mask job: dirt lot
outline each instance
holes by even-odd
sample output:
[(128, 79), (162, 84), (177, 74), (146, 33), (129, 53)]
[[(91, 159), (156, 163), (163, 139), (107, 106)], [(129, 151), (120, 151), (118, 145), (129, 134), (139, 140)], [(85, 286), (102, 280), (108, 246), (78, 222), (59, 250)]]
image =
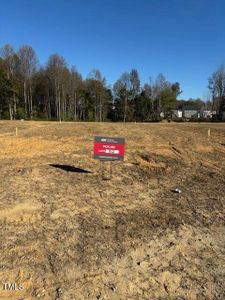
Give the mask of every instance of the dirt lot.
[[(0, 122), (0, 226), (0, 300), (51, 299), (70, 300), (103, 299), (107, 300), (146, 299), (151, 300), (188, 299), (225, 299), (225, 124), (177, 124), (173, 123), (155, 124), (86, 124), (11, 121), (13, 122)], [(92, 159), (93, 138), (96, 134), (126, 138), (126, 154), (124, 162), (114, 162), (113, 180), (102, 180), (100, 173), (101, 162)], [(181, 189), (181, 195), (171, 191), (177, 187)], [(206, 134), (210, 126), (211, 138)], [(18, 136), (14, 134), (18, 126)], [(109, 163), (103, 163), (106, 169)]]

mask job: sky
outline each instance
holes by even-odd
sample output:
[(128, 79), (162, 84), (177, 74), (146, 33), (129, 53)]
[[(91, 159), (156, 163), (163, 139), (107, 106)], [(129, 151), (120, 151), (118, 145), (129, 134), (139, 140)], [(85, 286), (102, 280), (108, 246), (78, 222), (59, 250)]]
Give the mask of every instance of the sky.
[(69, 67), (75, 65), (85, 79), (93, 68), (98, 68), (111, 86), (125, 71), (129, 72), (133, 68), (138, 70), (142, 85), (149, 82), (149, 76), (154, 80), (159, 73), (163, 73), (167, 80), (171, 82), (179, 82), (183, 91), (179, 98), (185, 99), (198, 97), (206, 101), (209, 97), (207, 86), (209, 76), (225, 61), (225, 0), (220, 0), (87, 0), (0, 0), (0, 48), (9, 42), (17, 50), (22, 45), (31, 45), (37, 53), (40, 64), (44, 65), (51, 54), (58, 53), (66, 59)]

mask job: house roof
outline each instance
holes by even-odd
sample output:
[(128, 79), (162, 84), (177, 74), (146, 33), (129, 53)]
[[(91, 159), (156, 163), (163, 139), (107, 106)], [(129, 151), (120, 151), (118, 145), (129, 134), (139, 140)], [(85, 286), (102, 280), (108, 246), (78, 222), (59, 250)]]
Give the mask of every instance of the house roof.
[(199, 108), (195, 106), (191, 105), (184, 105), (182, 109), (186, 111), (199, 111)]

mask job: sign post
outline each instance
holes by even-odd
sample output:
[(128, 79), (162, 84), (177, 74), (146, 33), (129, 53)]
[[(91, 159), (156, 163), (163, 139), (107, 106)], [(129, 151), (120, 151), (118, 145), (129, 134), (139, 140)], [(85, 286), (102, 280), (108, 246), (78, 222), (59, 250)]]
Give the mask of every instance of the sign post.
[[(108, 137), (96, 136), (94, 140), (94, 154), (93, 158), (102, 161), (110, 161), (110, 180), (112, 177), (112, 162), (115, 161), (122, 161), (124, 160), (125, 148), (125, 139), (123, 138), (114, 138)], [(103, 168), (102, 170), (102, 178), (103, 176)]]

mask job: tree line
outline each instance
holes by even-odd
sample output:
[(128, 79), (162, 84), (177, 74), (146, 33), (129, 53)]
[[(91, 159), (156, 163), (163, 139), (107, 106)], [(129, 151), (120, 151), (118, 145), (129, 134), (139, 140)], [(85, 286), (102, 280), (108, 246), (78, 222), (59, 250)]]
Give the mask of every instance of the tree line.
[[(135, 121), (139, 122), (148, 121), (155, 121), (159, 119), (162, 112), (165, 117), (171, 116), (172, 109), (181, 102), (176, 99), (182, 93), (179, 82), (169, 82), (163, 74), (159, 74), (155, 80), (149, 79), (149, 83), (141, 84), (138, 72), (135, 68), (128, 72), (124, 72), (111, 88), (107, 83), (105, 78), (98, 69), (93, 69), (85, 79), (82, 76), (78, 71), (75, 66), (69, 67), (65, 59), (61, 56), (57, 54), (50, 55), (45, 65), (40, 67), (37, 55), (34, 49), (28, 45), (23, 45), (16, 51), (11, 45), (7, 44), (2, 47), (0, 51), (0, 119), (36, 119), (66, 121), (95, 121), (99, 122), (104, 121)], [(210, 88), (216, 96), (216, 76), (212, 76), (210, 83)], [(191, 101), (205, 105), (200, 99)]]

